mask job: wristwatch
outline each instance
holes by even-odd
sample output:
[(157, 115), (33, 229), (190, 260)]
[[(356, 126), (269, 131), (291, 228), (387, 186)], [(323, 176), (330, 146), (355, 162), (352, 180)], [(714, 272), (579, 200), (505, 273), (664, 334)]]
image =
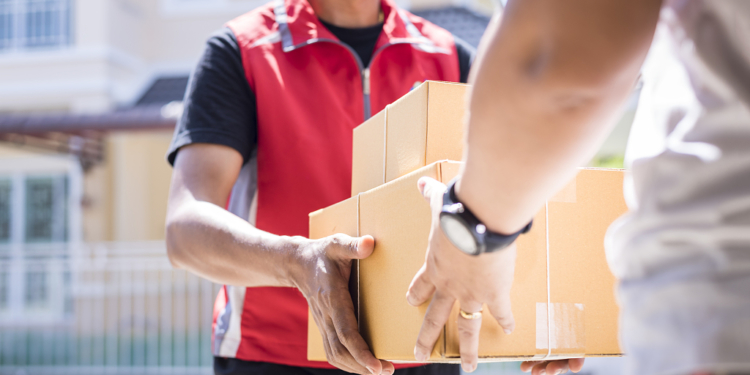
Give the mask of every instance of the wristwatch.
[(451, 243), (464, 253), (475, 256), (501, 250), (512, 244), (519, 235), (528, 232), (532, 226), (533, 220), (519, 231), (510, 235), (506, 235), (490, 231), (464, 204), (459, 201), (455, 193), (455, 184), (458, 179), (452, 179), (443, 197), (443, 206), (439, 216), (441, 228)]

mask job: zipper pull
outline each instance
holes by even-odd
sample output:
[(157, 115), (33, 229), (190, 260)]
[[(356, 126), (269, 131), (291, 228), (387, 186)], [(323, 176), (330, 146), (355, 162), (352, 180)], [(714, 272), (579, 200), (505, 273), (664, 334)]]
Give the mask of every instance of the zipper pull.
[(363, 90), (365, 95), (369, 95), (370, 93), (370, 70), (369, 68), (365, 68), (362, 73), (363, 77)]

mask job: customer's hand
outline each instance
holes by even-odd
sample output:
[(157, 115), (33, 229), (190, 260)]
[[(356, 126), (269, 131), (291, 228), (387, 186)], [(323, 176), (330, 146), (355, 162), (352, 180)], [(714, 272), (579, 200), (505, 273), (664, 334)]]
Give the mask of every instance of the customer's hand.
[[(494, 253), (471, 256), (460, 251), (446, 238), (439, 224), (439, 214), (441, 210), (446, 186), (431, 178), (424, 177), (419, 180), (418, 187), (430, 205), (432, 213), (432, 225), (425, 263), (413, 280), (407, 293), (407, 300), (411, 305), (418, 306), (433, 298), (428, 308), (416, 343), (415, 354), (416, 359), (421, 361), (427, 359), (449, 316), (456, 299), (462, 311), (473, 314), (482, 310), (483, 305), (487, 305), (490, 313), (508, 335), (513, 331), (515, 324), (511, 309), (510, 292), (513, 280), (516, 255), (515, 245)], [(458, 316), (459, 343), (462, 366), (465, 371), (470, 372), (476, 370), (478, 359), (478, 344), (481, 318), (471, 320)], [(550, 362), (549, 370), (568, 368), (568, 360)], [(578, 371), (581, 367), (571, 362), (570, 369)]]
[(374, 246), (374, 239), (370, 236), (355, 238), (344, 235), (335, 235), (318, 240), (302, 239), (290, 265), (290, 279), (306, 297), (316, 323), (322, 335), (328, 361), (333, 365), (345, 371), (361, 374), (393, 374), (395, 368), (390, 362), (377, 360), (359, 333), (348, 283), (353, 259), (364, 259), (372, 253)]
[[(430, 204), (433, 218), (425, 264), (413, 279), (406, 296), (409, 303), (414, 306), (419, 306), (432, 298), (424, 319), (415, 348), (415, 358), (420, 361), (427, 359), (437, 339), (449, 317), (453, 305), (457, 299), (462, 310), (468, 313), (481, 312), (484, 303), (488, 306), (490, 312), (508, 335), (514, 328), (514, 321), (510, 304), (510, 291), (513, 279), (516, 254), (515, 245), (498, 252), (472, 256), (465, 254), (453, 246), (443, 233), (438, 219), (442, 206), (445, 185), (431, 178), (422, 177), (418, 184), (420, 191)], [(471, 372), (476, 370), (479, 333), (482, 318), (470, 320), (459, 316), (458, 324), (461, 361), (464, 371)]]
[(582, 369), (584, 362), (584, 358), (574, 358), (574, 359), (547, 361), (531, 361), (523, 362), (520, 367), (523, 372), (531, 372), (531, 375), (552, 375), (563, 374), (570, 371), (577, 373)]

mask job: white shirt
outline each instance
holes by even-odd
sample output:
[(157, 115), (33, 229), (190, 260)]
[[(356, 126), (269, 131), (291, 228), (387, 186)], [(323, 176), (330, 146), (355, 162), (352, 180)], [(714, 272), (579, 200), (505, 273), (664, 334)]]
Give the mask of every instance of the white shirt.
[(626, 155), (626, 166), (631, 170), (625, 185), (626, 200), (632, 211), (612, 225), (606, 237), (607, 256), (612, 270), (621, 281), (617, 296), (622, 307), (621, 326), (623, 344), (628, 357), (628, 374), (687, 374), (700, 370), (725, 371), (750, 371), (750, 0), (665, 0), (655, 39), (642, 71), (644, 84)]

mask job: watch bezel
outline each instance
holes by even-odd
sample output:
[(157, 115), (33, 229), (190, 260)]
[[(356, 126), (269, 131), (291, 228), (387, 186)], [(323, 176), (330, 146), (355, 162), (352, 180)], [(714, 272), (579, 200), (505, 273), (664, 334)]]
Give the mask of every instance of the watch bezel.
[[(471, 225), (461, 216), (453, 212), (443, 210), (439, 215), (440, 225), (446, 237), (453, 245), (455, 247), (462, 252), (469, 255), (480, 255), (482, 249), (481, 244), (477, 242), (477, 233), (473, 230)], [(469, 252), (456, 242), (451, 233), (448, 232), (444, 224), (444, 220), (454, 220), (460, 223), (472, 237), (474, 248), (474, 252)]]
[[(486, 253), (500, 251), (513, 244), (519, 235), (527, 232), (532, 228), (533, 220), (529, 222), (526, 226), (517, 232), (509, 235), (492, 232), (472, 213), (470, 209), (460, 202), (455, 194), (455, 184), (458, 179), (453, 179), (448, 185), (443, 197), (443, 204), (440, 215), (440, 225), (449, 241), (462, 252), (466, 254), (476, 256)], [(475, 251), (471, 254), (458, 246), (455, 241), (445, 229), (443, 222), (443, 216), (450, 216), (452, 220), (457, 220), (472, 235), (475, 245)]]

